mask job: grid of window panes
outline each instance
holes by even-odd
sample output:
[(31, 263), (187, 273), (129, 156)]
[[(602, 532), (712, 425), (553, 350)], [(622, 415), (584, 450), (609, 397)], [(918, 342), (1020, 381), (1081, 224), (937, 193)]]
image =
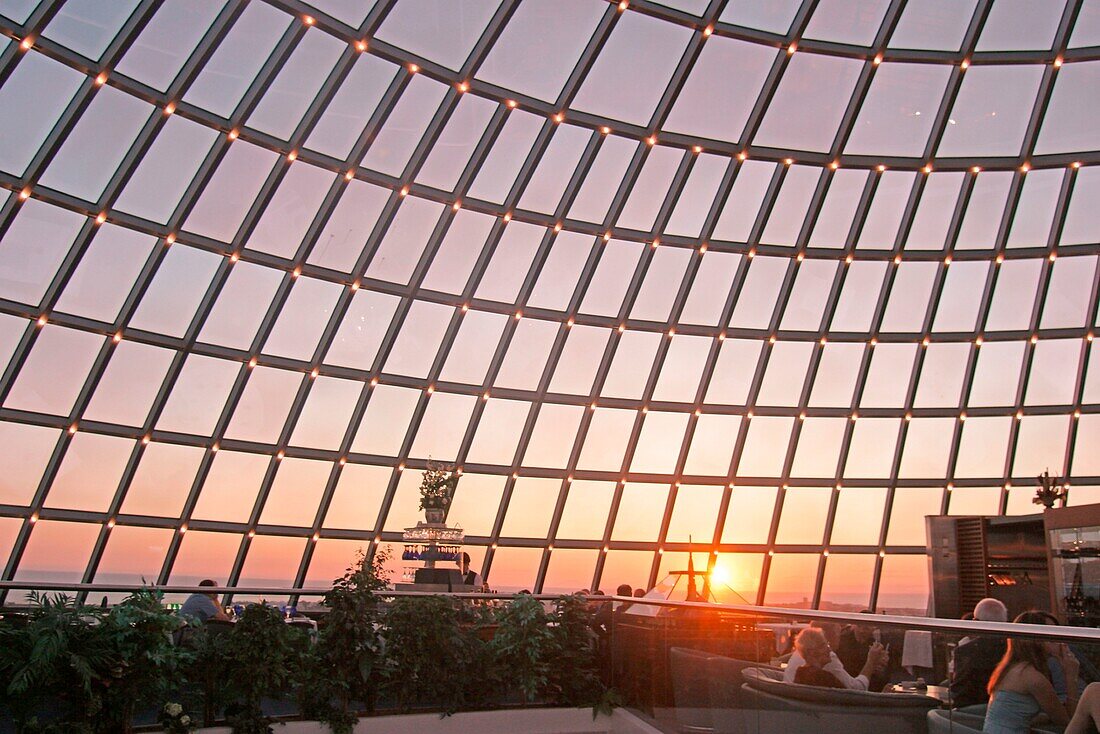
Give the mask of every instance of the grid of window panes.
[(1030, 513), (1035, 476), (1044, 470), (1068, 478), (1071, 505), (1100, 500), (1100, 351), (1092, 349), (1100, 278), (1100, 0), (667, 0), (250, 0), (0, 0), (0, 570), (4, 580), (191, 583), (207, 576), (227, 585), (319, 586), (341, 572), (357, 548), (391, 548), (417, 519), (417, 483), (429, 459), (458, 466), (463, 473), (449, 519), (466, 529), (470, 552), (493, 588), (559, 590), (649, 585), (687, 561), (721, 566), (750, 602), (922, 609), (927, 593), (924, 515)]

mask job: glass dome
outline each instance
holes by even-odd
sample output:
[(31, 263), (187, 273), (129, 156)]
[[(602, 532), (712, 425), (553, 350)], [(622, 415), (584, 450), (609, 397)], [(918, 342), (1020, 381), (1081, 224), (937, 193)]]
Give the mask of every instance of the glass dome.
[(230, 585), (321, 586), (343, 570), (357, 548), (388, 547), (418, 518), (417, 485), (429, 458), (463, 471), (449, 519), (462, 525), (475, 564), (494, 588), (551, 591), (652, 585), (685, 566), (688, 551), (755, 603), (923, 611), (927, 594), (924, 515), (1030, 513), (1035, 476), (1046, 469), (1071, 483), (1070, 504), (1100, 500), (1100, 352), (1092, 350), (1100, 272), (1100, 1), (836, 0), (605, 2), (598, 0), (163, 0), (0, 0), (0, 565), (3, 580), (190, 583), (208, 577)]

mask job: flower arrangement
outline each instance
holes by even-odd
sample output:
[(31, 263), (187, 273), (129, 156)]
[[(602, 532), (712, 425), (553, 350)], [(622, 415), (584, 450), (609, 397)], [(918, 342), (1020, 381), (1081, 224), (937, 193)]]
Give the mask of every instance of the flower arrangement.
[(1060, 501), (1062, 508), (1066, 506), (1068, 493), (1065, 487), (1057, 477), (1051, 477), (1048, 469), (1042, 475), (1037, 476), (1037, 482), (1039, 486), (1033, 499), (1033, 504), (1040, 505), (1047, 509), (1053, 508), (1055, 501)]
[(187, 734), (194, 728), (195, 724), (189, 715), (185, 713), (183, 707), (178, 703), (168, 703), (163, 708), (159, 717), (159, 721), (163, 731), (173, 734)]
[(428, 465), (423, 475), (420, 487), (420, 501), (419, 508), (423, 510), (445, 510), (449, 505), (453, 497), (459, 477), (453, 467), (447, 467), (429, 460)]

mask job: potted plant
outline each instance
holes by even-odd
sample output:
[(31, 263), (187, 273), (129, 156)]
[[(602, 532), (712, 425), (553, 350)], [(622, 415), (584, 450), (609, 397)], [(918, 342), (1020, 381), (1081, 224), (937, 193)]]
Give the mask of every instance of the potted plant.
[(383, 670), (383, 639), (380, 633), (380, 601), (374, 592), (384, 590), (389, 582), (385, 567), (389, 554), (383, 550), (376, 553), (369, 562), (361, 551), (342, 577), (335, 580), (332, 588), (324, 597), (323, 603), (329, 610), (319, 630), (317, 642), (309, 649), (304, 667), (305, 677), (300, 688), (300, 701), (303, 715), (327, 723), (334, 734), (350, 734), (358, 718), (353, 708), (353, 701), (361, 701), (372, 711)]
[(545, 693), (551, 673), (551, 662), (555, 656), (557, 639), (550, 627), (550, 618), (541, 602), (529, 595), (523, 593), (497, 614), (498, 626), (489, 645), (491, 651), (493, 667), (506, 687), (518, 691), (524, 703), (532, 702), (539, 696)]
[(442, 524), (444, 521), (458, 483), (459, 476), (453, 467), (447, 467), (436, 463), (429, 460), (428, 465), (423, 475), (420, 487), (420, 499), (419, 508), (425, 511), (427, 523)]

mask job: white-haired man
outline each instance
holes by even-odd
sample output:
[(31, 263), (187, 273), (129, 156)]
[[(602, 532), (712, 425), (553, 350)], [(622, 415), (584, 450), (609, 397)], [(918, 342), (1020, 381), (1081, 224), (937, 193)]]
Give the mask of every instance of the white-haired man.
[[(989, 678), (1006, 651), (1006, 639), (1000, 636), (981, 636), (963, 638), (954, 653), (954, 673), (950, 687), (953, 705), (959, 707), (989, 703), (987, 688)], [(984, 598), (977, 603), (972, 616), (976, 621), (995, 622), (1007, 622), (1009, 612), (1002, 602), (993, 598)]]
[(811, 627), (802, 630), (795, 639), (795, 651), (791, 656), (784, 674), (784, 681), (805, 684), (864, 691), (868, 690), (869, 679), (884, 668), (888, 660), (888, 654), (881, 644), (876, 642), (871, 645), (867, 653), (866, 661), (858, 675), (853, 677), (847, 672), (835, 653), (831, 649), (823, 632), (817, 628)]

